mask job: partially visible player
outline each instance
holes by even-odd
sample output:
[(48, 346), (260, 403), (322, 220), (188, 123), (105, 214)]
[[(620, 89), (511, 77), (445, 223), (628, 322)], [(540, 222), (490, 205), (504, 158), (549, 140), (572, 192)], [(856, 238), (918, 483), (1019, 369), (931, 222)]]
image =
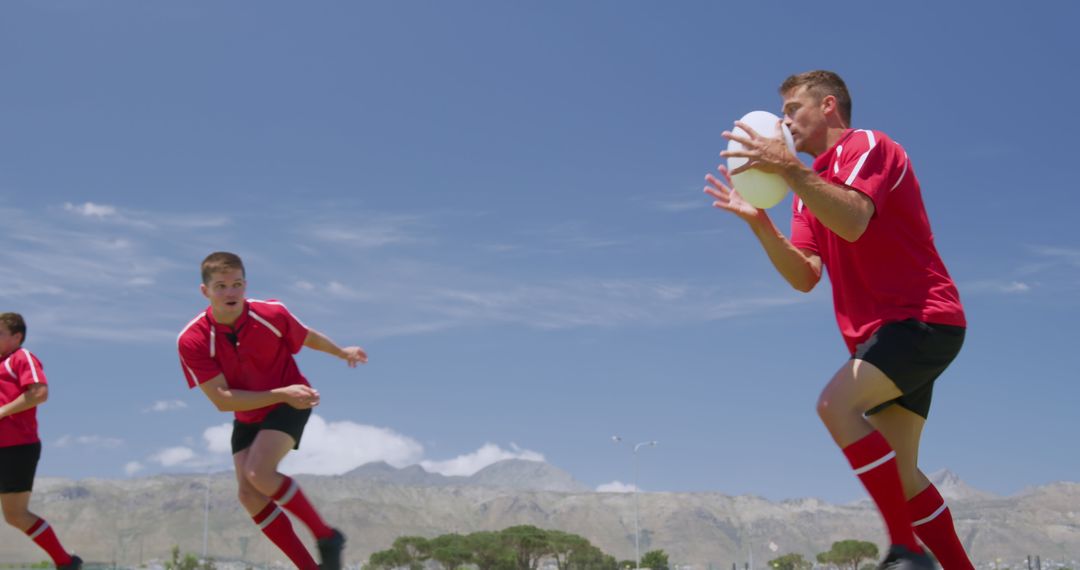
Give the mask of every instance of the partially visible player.
[(22, 346), (26, 336), (26, 323), (19, 313), (8, 312), (0, 314), (0, 394), (0, 502), (5, 522), (23, 532), (49, 555), (59, 570), (79, 570), (83, 560), (70, 554), (63, 548), (51, 526), (44, 520), (30, 511), (29, 506), (36, 469), (42, 449), (37, 427), (36, 408), (47, 400), (49, 391), (42, 365), (35, 355)]
[[(240, 256), (226, 252), (213, 252), (201, 263), (202, 292), (211, 305), (188, 324), (179, 335), (178, 344), (181, 367), (191, 389), (198, 385), (219, 410), (235, 412), (231, 443), (239, 489), (239, 499), (258, 527), (301, 570), (340, 570), (345, 539), (341, 532), (327, 525), (293, 479), (278, 472), (278, 465), (290, 450), (297, 449), (312, 409), (321, 398), (300, 372), (293, 356), (305, 346), (342, 358), (351, 367), (367, 362), (367, 355), (359, 346), (341, 348), (323, 334), (306, 327), (281, 302), (246, 299), (246, 275)], [(283, 507), (306, 525), (317, 539), (322, 564), (318, 565), (296, 535)]]

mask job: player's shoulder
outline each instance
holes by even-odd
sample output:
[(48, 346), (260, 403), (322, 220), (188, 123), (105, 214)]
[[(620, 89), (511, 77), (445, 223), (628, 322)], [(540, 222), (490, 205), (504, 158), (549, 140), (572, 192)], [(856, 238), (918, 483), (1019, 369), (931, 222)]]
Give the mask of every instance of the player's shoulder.
[(264, 317), (291, 314), (291, 312), (282, 301), (275, 299), (259, 300), (261, 299), (248, 299), (249, 310), (253, 311), (257, 314)]
[(204, 310), (188, 322), (179, 333), (177, 339), (178, 344), (182, 346), (200, 342), (205, 342), (209, 331), (209, 324), (206, 317), (206, 313)]
[(897, 141), (884, 131), (872, 129), (853, 129), (852, 134), (848, 141), (852, 149), (862, 152), (874, 148), (888, 149), (890, 150), (898, 148), (903, 149)]
[(33, 362), (40, 364), (40, 359), (32, 352), (28, 348), (20, 347), (10, 354), (7, 358), (8, 363), (15, 364), (23, 364)]

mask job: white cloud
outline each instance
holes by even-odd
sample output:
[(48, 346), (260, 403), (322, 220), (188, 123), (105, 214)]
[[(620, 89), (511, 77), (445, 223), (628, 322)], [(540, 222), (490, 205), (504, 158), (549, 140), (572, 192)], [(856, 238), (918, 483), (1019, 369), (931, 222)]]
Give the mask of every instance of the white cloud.
[(163, 449), (149, 457), (149, 460), (156, 462), (165, 467), (172, 467), (187, 464), (196, 458), (196, 454), (191, 448), (182, 446), (177, 446)]
[(662, 211), (669, 212), (680, 212), (694, 210), (703, 210), (709, 207), (710, 201), (706, 198), (701, 199), (665, 202), (657, 204), (657, 208)]
[(150, 407), (143, 410), (144, 413), (151, 412), (163, 412), (183, 409), (188, 407), (186, 402), (179, 400), (162, 400), (154, 402)]
[(962, 292), (978, 292), (1004, 294), (1021, 294), (1030, 292), (1032, 289), (1032, 285), (1026, 282), (1013, 280), (982, 280), (962, 284), (960, 288)]
[(125, 442), (121, 439), (96, 435), (85, 435), (79, 436), (63, 435), (53, 444), (57, 447), (63, 447), (74, 446), (88, 448), (116, 448), (121, 446)]
[(124, 466), (124, 471), (126, 475), (131, 476), (144, 469), (144, 465), (137, 461), (129, 461)]
[(640, 491), (641, 490), (634, 485), (616, 480), (609, 483), (598, 485), (595, 491), (603, 493), (630, 493), (636, 490)]
[(203, 437), (207, 444), (208, 450), (212, 453), (228, 454), (231, 453), (231, 436), (233, 427), (232, 423), (227, 422), (219, 425), (208, 428), (204, 431)]
[(94, 218), (103, 218), (117, 215), (117, 209), (113, 206), (98, 204), (91, 202), (86, 202), (80, 205), (76, 205), (66, 201), (63, 208), (67, 211), (76, 213), (83, 216)]
[(511, 450), (505, 450), (492, 443), (486, 443), (477, 451), (451, 459), (442, 461), (423, 461), (419, 464), (427, 471), (448, 476), (470, 476), (482, 469), (496, 462), (508, 459), (519, 459), (542, 462), (546, 459), (538, 452), (522, 449), (511, 443)]
[(294, 473), (306, 473), (324, 475), (344, 473), (366, 463), (382, 461), (399, 468), (417, 463), (423, 456), (423, 446), (415, 440), (390, 429), (360, 424), (349, 421), (328, 422), (314, 413), (308, 421), (299, 450), (290, 453), (282, 463), (282, 470)]

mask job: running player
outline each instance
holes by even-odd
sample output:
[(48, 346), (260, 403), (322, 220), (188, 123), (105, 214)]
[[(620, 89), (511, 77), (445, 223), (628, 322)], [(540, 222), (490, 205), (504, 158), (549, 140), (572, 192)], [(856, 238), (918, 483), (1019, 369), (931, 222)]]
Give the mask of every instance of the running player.
[[(345, 539), (341, 532), (327, 525), (293, 479), (278, 472), (278, 465), (291, 449), (298, 449), (306, 422), (320, 397), (300, 372), (293, 356), (305, 346), (341, 358), (351, 367), (367, 362), (367, 355), (359, 346), (341, 348), (324, 335), (303, 325), (281, 302), (245, 299), (246, 277), (242, 260), (233, 253), (215, 252), (203, 260), (201, 292), (211, 304), (185, 327), (177, 339), (181, 365), (190, 389), (198, 385), (219, 410), (236, 413), (231, 441), (240, 501), (263, 533), (301, 570), (340, 570)], [(316, 537), (321, 560), (318, 566), (295, 533), (282, 508), (297, 516)]]

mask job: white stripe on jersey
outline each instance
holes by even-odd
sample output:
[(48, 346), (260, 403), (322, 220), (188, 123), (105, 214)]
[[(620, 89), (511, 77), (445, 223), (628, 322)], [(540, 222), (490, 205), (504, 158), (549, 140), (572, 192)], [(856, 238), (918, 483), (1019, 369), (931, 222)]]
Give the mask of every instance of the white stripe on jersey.
[(266, 304), (279, 306), (283, 308), (287, 312), (302, 326), (306, 329), (308, 329), (307, 325), (305, 324), (282, 303), (277, 301), (268, 301), (253, 299), (248, 299), (249, 302), (254, 302)]
[(34, 383), (40, 383), (37, 371), (35, 367), (34, 359), (28, 350), (24, 348), (21, 349), (25, 356), (27, 360), (31, 370), (34, 381)]
[[(184, 334), (193, 326), (198, 322), (206, 317), (206, 312), (204, 311), (193, 319), (182, 329), (177, 338), (178, 353), (180, 347), (179, 343)], [(195, 373), (186, 363), (183, 358), (181, 353), (180, 359), (183, 366), (190, 376), (193, 381), (197, 384), (199, 384), (199, 379)], [(213, 347), (213, 343), (211, 343), (211, 347)], [(213, 356), (213, 351), (210, 355)]]
[(10, 356), (4, 360), (4, 364), (8, 372), (11, 376), (17, 380), (17, 377), (12, 368), (10, 364)]
[(253, 311), (249, 309), (249, 315), (272, 331), (277, 337), (282, 338), (283, 334), (275, 327), (269, 322), (263, 318)]
[(843, 144), (838, 144), (836, 152), (836, 159), (833, 163), (833, 168), (834, 174), (839, 174), (839, 160), (842, 155), (843, 149)]
[(216, 328), (212, 323), (210, 326), (210, 357), (214, 358), (216, 354)]
[(865, 152), (861, 155), (847, 180), (846, 180), (845, 185), (850, 186), (853, 181), (855, 180), (865, 161), (869, 154), (876, 145), (876, 142), (872, 131), (866, 130), (860, 130), (856, 132), (865, 132), (868, 138), (869, 146)]
[(902, 171), (896, 183), (890, 188), (890, 192), (894, 190), (898, 187), (905, 177), (908, 170), (909, 164), (909, 160), (908, 156), (905, 151), (904, 162), (904, 166)]

